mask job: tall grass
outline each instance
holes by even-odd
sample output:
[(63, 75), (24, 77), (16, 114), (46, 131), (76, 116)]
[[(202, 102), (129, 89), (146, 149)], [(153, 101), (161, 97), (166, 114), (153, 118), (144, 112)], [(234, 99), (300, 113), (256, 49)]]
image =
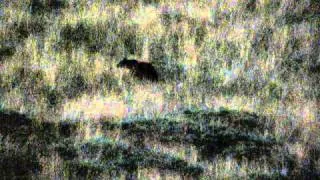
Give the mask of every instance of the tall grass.
[[(273, 124), (272, 131), (264, 130), (258, 139), (271, 134), (280, 145), (275, 145), (270, 158), (264, 154), (257, 159), (249, 160), (245, 158), (238, 160), (232, 156), (218, 155), (214, 158), (198, 159), (194, 161), (205, 167), (203, 177), (226, 178), (242, 177), (247, 178), (291, 176), (311, 176), (319, 174), (319, 134), (320, 100), (319, 81), (320, 57), (319, 53), (320, 29), (320, 3), (315, 0), (296, 1), (292, 0), (252, 0), (248, 1), (220, 0), (211, 2), (199, 1), (119, 1), (47, 0), (5, 1), (1, 4), (0, 47), (0, 111), (16, 111), (40, 122), (76, 122), (80, 121), (96, 123), (102, 121), (121, 123), (125, 120), (154, 119), (171, 116), (178, 121), (185, 118), (182, 114), (185, 109), (208, 111), (218, 111), (222, 108), (253, 113), (260, 117), (268, 117)], [(154, 65), (160, 76), (160, 81), (156, 83), (141, 81), (131, 76), (129, 71), (116, 68), (116, 64), (124, 57), (128, 57), (150, 62)], [(60, 161), (66, 160), (60, 155), (54, 154), (61, 160), (51, 161), (53, 156), (41, 159), (43, 170), (40, 175), (48, 173), (52, 175), (60, 169), (72, 169), (81, 166), (88, 167), (92, 176), (99, 167), (91, 167), (95, 162), (85, 161), (64, 167)], [(141, 170), (134, 176), (164, 176), (157, 169)], [(159, 145), (165, 153), (173, 151), (173, 155), (179, 155), (179, 148)], [(264, 163), (262, 159), (282, 159), (282, 165), (278, 166), (272, 163)], [(95, 133), (83, 132), (89, 140), (104, 133)], [(1, 147), (8, 148), (10, 143), (0, 137)], [(182, 152), (187, 153), (187, 146), (182, 146)], [(78, 126), (79, 131), (85, 131), (86, 127)], [(193, 157), (201, 154), (192, 150)], [(195, 122), (201, 124), (201, 115)], [(239, 151), (247, 151), (238, 145)], [(79, 143), (85, 143), (77, 136)], [(118, 142), (111, 142), (115, 147)], [(199, 130), (200, 134), (206, 132)]]

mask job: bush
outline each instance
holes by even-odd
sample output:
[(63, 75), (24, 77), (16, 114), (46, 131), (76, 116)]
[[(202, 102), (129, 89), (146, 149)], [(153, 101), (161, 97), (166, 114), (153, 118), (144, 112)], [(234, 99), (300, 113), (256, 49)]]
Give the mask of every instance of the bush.
[(70, 68), (66, 67), (69, 65), (64, 65), (59, 69), (58, 76), (57, 76), (55, 81), (59, 91), (61, 91), (68, 98), (74, 98), (84, 93), (88, 90), (88, 82), (86, 78), (84, 77), (83, 72), (79, 69), (77, 68), (82, 68), (76, 66), (72, 64)]

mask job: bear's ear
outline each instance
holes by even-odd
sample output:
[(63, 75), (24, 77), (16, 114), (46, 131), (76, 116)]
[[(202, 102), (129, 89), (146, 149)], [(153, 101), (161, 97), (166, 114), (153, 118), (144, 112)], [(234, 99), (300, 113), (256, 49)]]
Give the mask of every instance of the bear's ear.
[(123, 67), (123, 61), (120, 61), (117, 65), (117, 67)]

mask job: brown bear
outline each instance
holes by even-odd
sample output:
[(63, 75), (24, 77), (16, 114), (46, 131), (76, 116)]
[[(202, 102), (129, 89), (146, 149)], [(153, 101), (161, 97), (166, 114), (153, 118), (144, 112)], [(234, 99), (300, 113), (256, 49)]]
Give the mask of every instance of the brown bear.
[(137, 77), (142, 80), (143, 79), (149, 80), (154, 82), (158, 81), (158, 74), (154, 67), (149, 63), (148, 62), (136, 61), (138, 60), (124, 58), (123, 60), (118, 63), (117, 67), (126, 68), (130, 69), (133, 75)]

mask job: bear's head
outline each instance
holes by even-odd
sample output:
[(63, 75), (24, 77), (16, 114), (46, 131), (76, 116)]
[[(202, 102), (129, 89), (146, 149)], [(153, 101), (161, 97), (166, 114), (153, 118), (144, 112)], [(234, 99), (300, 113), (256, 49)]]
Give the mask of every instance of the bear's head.
[(125, 58), (117, 64), (117, 67), (132, 69), (136, 67), (138, 63), (136, 60), (130, 60), (126, 58)]

